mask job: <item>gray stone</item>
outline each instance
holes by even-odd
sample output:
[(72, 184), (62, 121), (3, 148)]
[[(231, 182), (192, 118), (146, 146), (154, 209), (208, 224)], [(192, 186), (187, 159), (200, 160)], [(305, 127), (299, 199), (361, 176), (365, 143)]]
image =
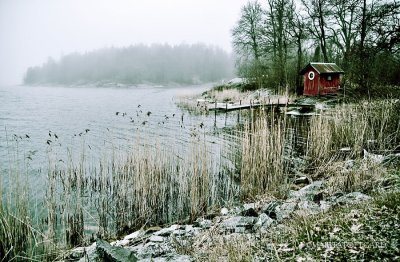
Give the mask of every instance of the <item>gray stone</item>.
[(309, 177), (303, 176), (299, 176), (301, 177), (297, 177), (294, 182), (294, 184), (298, 185), (301, 184), (308, 184), (310, 182), (308, 178)]
[(155, 235), (154, 235), (150, 237), (149, 240), (151, 242), (164, 242), (164, 237)]
[(194, 236), (199, 234), (201, 229), (198, 227), (193, 227), (193, 225), (186, 225), (185, 227), (185, 231), (187, 235)]
[(188, 262), (195, 261), (193, 260), (195, 259), (188, 255), (170, 254), (169, 255), (161, 256), (163, 257), (147, 258), (138, 260), (138, 261), (143, 262), (173, 262), (171, 261), (178, 262)]
[(203, 229), (207, 229), (211, 227), (212, 225), (212, 221), (207, 219), (200, 218), (195, 221), (195, 225), (196, 225)]
[(289, 218), (290, 216), (295, 210), (297, 206), (297, 202), (286, 202), (276, 208), (276, 212), (277, 220), (280, 221), (284, 219)]
[(258, 217), (258, 214), (255, 209), (256, 207), (255, 203), (248, 203), (243, 205), (243, 209), (240, 213), (240, 215), (245, 216)]
[(124, 239), (122, 240), (118, 240), (111, 245), (116, 246), (125, 246), (129, 244), (130, 242), (130, 240)]
[(262, 207), (261, 212), (266, 214), (267, 215), (271, 218), (276, 219), (277, 217), (276, 212), (276, 208), (282, 203), (279, 201), (273, 201), (268, 203)]
[(140, 244), (136, 246), (130, 248), (131, 251), (136, 253), (137, 256), (140, 262), (143, 259), (150, 258), (154, 258), (163, 256), (167, 254), (172, 254), (176, 252), (174, 250), (168, 243), (164, 242), (149, 242), (145, 244)]
[(326, 212), (327, 211), (332, 207), (332, 203), (327, 201), (320, 201), (320, 208), (322, 212)]
[(275, 221), (263, 212), (258, 218), (258, 219), (254, 226), (254, 229), (259, 229), (263, 227), (265, 229), (269, 227)]
[(187, 230), (180, 229), (178, 230), (173, 231), (171, 235), (176, 236), (182, 236), (188, 234), (186, 231)]
[(68, 258), (71, 259), (75, 260), (78, 259), (82, 258), (84, 256), (86, 252), (86, 247), (79, 247), (75, 248), (71, 250), (69, 255)]
[(358, 192), (351, 192), (353, 193), (349, 193), (343, 196), (338, 197), (335, 201), (336, 204), (354, 204), (369, 200), (371, 197), (362, 193)]
[(89, 246), (84, 248), (84, 252), (83, 257), (78, 261), (81, 262), (87, 262), (98, 261), (99, 257), (98, 258), (98, 253), (96, 251), (96, 242)]
[(247, 209), (243, 210), (240, 214), (243, 216), (252, 217), (258, 217), (258, 213), (252, 208)]
[(242, 233), (246, 230), (250, 230), (253, 226), (257, 219), (253, 217), (235, 216), (237, 217), (232, 217), (227, 219), (222, 222), (222, 226), (224, 229), (232, 231), (236, 233)]
[(297, 191), (291, 191), (289, 194), (289, 198), (293, 199), (306, 200), (313, 200), (314, 195), (323, 188), (324, 185), (322, 181), (316, 181), (304, 187)]
[(226, 208), (222, 208), (220, 212), (221, 215), (224, 216), (228, 215), (229, 214), (229, 210)]
[(243, 206), (244, 210), (253, 209), (257, 208), (255, 207), (255, 203), (245, 203), (247, 204), (243, 204)]
[(133, 262), (137, 261), (137, 259), (133, 253), (133, 252), (121, 247), (116, 247), (112, 246), (107, 242), (103, 240), (99, 239), (97, 239), (96, 244), (96, 249), (99, 254), (99, 257), (106, 261), (119, 262), (123, 262), (127, 261), (128, 262), (132, 261)]
[(246, 228), (244, 227), (242, 227), (238, 226), (240, 227), (235, 227), (233, 230), (234, 233), (243, 234), (246, 232)]
[(154, 235), (161, 236), (167, 236), (171, 235), (174, 231), (179, 229), (181, 227), (178, 225), (171, 225), (170, 227), (166, 228), (164, 228), (154, 233)]
[(297, 206), (299, 210), (303, 212), (304, 215), (317, 214), (321, 212), (321, 209), (319, 205), (314, 202), (306, 200), (304, 201), (300, 201)]
[(142, 237), (145, 233), (145, 231), (143, 230), (139, 230), (135, 232), (128, 235), (124, 237), (124, 240), (133, 240), (137, 238)]
[(384, 156), (382, 155), (370, 153), (364, 149), (363, 150), (364, 160), (368, 161), (372, 163), (379, 164), (383, 162), (384, 160)]
[(346, 170), (350, 170), (353, 169), (355, 161), (353, 160), (347, 160), (344, 162), (344, 166), (343, 166)]

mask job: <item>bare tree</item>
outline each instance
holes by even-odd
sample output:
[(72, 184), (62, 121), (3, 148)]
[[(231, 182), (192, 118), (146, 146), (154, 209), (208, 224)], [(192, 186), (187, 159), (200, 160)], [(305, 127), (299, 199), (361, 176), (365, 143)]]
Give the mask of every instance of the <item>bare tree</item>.
[(341, 66), (347, 71), (350, 60), (350, 54), (351, 50), (354, 45), (359, 34), (359, 27), (357, 23), (361, 17), (360, 10), (362, 0), (331, 0), (329, 4), (329, 8), (331, 11), (333, 24), (327, 26), (330, 30), (332, 37), (333, 43), (337, 46), (341, 53), (343, 61)]
[(293, 1), (279, 0), (268, 0), (267, 23), (266, 22), (265, 34), (268, 39), (268, 43), (272, 52), (274, 75), (275, 73), (277, 84), (281, 87), (286, 86), (288, 82), (287, 77), (287, 65), (289, 46), (291, 39), (290, 32), (292, 29), (290, 28), (293, 20), (294, 6)]
[(368, 91), (372, 81), (372, 74), (373, 76), (372, 66), (375, 57), (383, 52), (388, 52), (394, 54), (398, 54), (400, 51), (400, 2), (396, 0), (388, 1), (373, 0), (369, 2), (366, 0), (362, 0), (361, 13), (360, 19), (359, 42), (355, 51), (356, 60), (354, 61), (356, 64), (355, 66), (358, 77), (357, 81), (361, 89)]
[(289, 32), (295, 43), (297, 52), (296, 71), (295, 76), (296, 74), (296, 93), (300, 95), (301, 94), (302, 94), (303, 89), (302, 87), (303, 83), (302, 78), (303, 77), (298, 74), (302, 68), (304, 62), (303, 45), (303, 41), (306, 40), (306, 36), (305, 32), (306, 28), (305, 24), (304, 19), (299, 13), (294, 12), (293, 17), (294, 18), (289, 21), (291, 29)]
[(253, 2), (249, 2), (242, 8), (241, 12), (241, 16), (235, 27), (232, 29), (233, 45), (237, 53), (247, 56), (247, 55), (251, 55), (254, 59), (258, 61), (261, 57), (262, 33), (262, 25), (264, 18), (264, 11), (258, 1)]
[(328, 37), (326, 32), (327, 26), (327, 21), (330, 14), (328, 7), (328, 3), (327, 5), (328, 0), (301, 0), (302, 3), (308, 15), (309, 21), (308, 30), (314, 37), (319, 43), (323, 56), (324, 63), (329, 61), (327, 47), (327, 39)]
[(400, 52), (400, 1), (392, 0), (394, 1), (385, 1), (382, 3), (375, 5), (371, 11), (370, 20), (370, 36), (371, 45), (375, 46), (376, 50), (385, 50), (389, 52), (396, 53)]

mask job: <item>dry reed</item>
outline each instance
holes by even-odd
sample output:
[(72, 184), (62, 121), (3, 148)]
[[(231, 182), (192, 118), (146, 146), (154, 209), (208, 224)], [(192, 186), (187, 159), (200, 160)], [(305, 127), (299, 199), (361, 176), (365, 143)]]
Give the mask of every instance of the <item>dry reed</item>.
[(342, 158), (356, 158), (362, 156), (364, 149), (371, 152), (383, 154), (389, 153), (400, 144), (400, 117), (398, 113), (400, 108), (400, 102), (393, 100), (384, 100), (386, 101), (365, 102), (357, 104), (342, 105), (332, 112), (328, 112), (319, 116), (311, 118), (309, 125), (309, 129), (307, 143), (306, 156), (312, 169), (322, 170), (333, 161), (339, 160)]
[(286, 126), (286, 118), (281, 118), (275, 114), (272, 109), (271, 113), (266, 113), (263, 110), (258, 118), (253, 122), (246, 126), (243, 134), (242, 151), (241, 176), (241, 197), (244, 199), (269, 192), (276, 193), (281, 193), (281, 185), (286, 185), (286, 181), (284, 163), (285, 165), (284, 156)]
[[(192, 220), (206, 213), (210, 208), (229, 202), (239, 194), (243, 200), (267, 193), (283, 194), (286, 190), (288, 177), (285, 157), (288, 140), (288, 122), (285, 116), (261, 110), (259, 116), (254, 116), (250, 122), (245, 125), (242, 135), (234, 144), (240, 142), (241, 148), (229, 147), (229, 143), (221, 145), (222, 149), (215, 155), (211, 155), (203, 133), (195, 135), (184, 150), (175, 150), (158, 142), (151, 146), (145, 143), (134, 143), (128, 152), (115, 150), (111, 154), (106, 151), (97, 166), (87, 161), (88, 155), (83, 149), (80, 160), (76, 164), (71, 158), (66, 165), (50, 159), (46, 178), (47, 190), (44, 202), (47, 207), (48, 215), (46, 220), (47, 238), (35, 228), (29, 209), (28, 183), (25, 178), (19, 183), (15, 183), (15, 191), (1, 192), (0, 213), (0, 236), (2, 240), (0, 246), (1, 257), (10, 258), (35, 255), (40, 248), (44, 249), (43, 241), (56, 242), (60, 245), (74, 246), (82, 243), (91, 233), (101, 237), (110, 237), (144, 226), (158, 225), (181, 220)], [(355, 105), (346, 105), (332, 113), (310, 119), (306, 155), (309, 165), (321, 173), (322, 167), (341, 157), (339, 148), (348, 147), (352, 150), (348, 157), (359, 157), (363, 148), (380, 152), (400, 144), (399, 101)], [(345, 182), (344, 186), (353, 189), (362, 184), (365, 177), (358, 173), (348, 177), (356, 182)], [(225, 151), (234, 151), (225, 162), (221, 160)], [(19, 167), (15, 173), (9, 176), (20, 176)], [(143, 142), (143, 137), (137, 140)]]

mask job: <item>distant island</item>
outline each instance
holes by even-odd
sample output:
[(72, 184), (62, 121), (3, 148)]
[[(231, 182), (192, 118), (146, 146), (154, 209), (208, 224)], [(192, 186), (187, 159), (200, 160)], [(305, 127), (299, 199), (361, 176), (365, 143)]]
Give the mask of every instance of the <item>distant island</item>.
[(42, 84), (73, 85), (116, 83), (129, 85), (146, 84), (168, 85), (173, 84), (199, 84), (231, 78), (233, 74), (233, 59), (230, 54), (220, 48), (203, 44), (196, 44), (192, 45), (184, 44), (173, 46), (166, 44), (157, 44), (149, 45), (140, 44), (122, 48), (105, 48), (82, 54), (78, 53), (73, 53), (63, 56), (57, 61), (52, 58), (42, 65), (28, 68), (24, 78), (24, 84)]

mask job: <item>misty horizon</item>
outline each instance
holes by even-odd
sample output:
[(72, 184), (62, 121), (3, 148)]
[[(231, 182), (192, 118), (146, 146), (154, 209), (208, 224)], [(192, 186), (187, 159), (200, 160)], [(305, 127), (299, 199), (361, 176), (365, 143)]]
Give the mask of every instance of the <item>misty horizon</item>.
[(201, 84), (223, 80), (233, 77), (233, 55), (218, 47), (199, 43), (190, 45), (186, 44), (175, 45), (163, 44), (138, 44), (125, 47), (117, 47), (103, 48), (83, 53), (76, 52), (67, 54), (56, 60), (50, 56), (43, 65), (36, 65), (28, 68), (24, 76), (24, 84), (83, 85), (87, 84), (99, 86), (112, 83), (128, 85), (149, 84), (174, 85)]
[(187, 1), (179, 0), (165, 1), (153, 0), (144, 2), (120, 0), (114, 1), (55, 1), (44, 0), (26, 1), (18, 0), (14, 1), (2, 0), (0, 4), (0, 38), (2, 42), (0, 49), (0, 85), (9, 85), (20, 84), (28, 67), (41, 65), (50, 57), (56, 60), (70, 53), (83, 53), (104, 48), (121, 48), (142, 43), (146, 45), (157, 44), (166, 44), (173, 45), (202, 43), (213, 46), (217, 46), (228, 52), (232, 52), (231, 39), (231, 28), (239, 18), (242, 1)]

